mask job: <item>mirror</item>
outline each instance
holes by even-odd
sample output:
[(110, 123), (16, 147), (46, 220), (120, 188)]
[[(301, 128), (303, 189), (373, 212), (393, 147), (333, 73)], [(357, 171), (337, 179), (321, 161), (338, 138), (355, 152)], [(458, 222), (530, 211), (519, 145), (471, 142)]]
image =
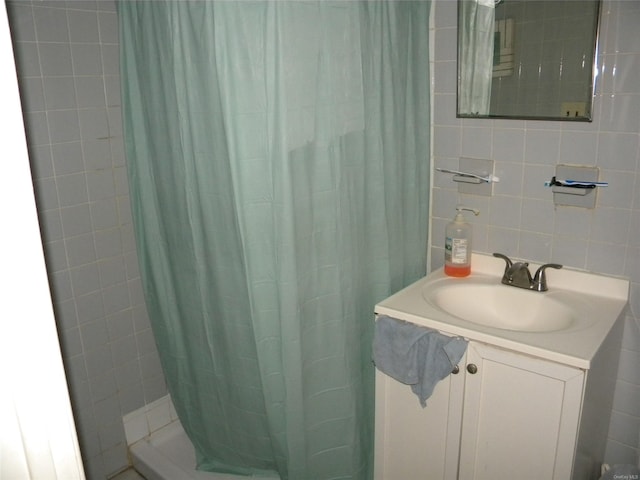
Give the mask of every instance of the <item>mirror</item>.
[(592, 121), (592, 103), (596, 74), (597, 40), (600, 0), (551, 0), (541, 1), (519, 0), (458, 0), (458, 75), (457, 116), (464, 118), (501, 118), (582, 121)]

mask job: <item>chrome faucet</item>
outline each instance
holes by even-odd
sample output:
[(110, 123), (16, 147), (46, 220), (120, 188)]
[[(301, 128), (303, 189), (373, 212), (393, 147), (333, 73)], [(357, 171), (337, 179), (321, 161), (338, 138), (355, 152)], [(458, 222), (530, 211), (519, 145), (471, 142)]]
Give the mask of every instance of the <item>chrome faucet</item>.
[(493, 256), (505, 260), (506, 264), (505, 270), (501, 282), (503, 284), (536, 291), (543, 292), (548, 290), (545, 270), (548, 268), (561, 269), (562, 265), (553, 263), (545, 264), (538, 268), (533, 278), (528, 267), (530, 263), (524, 262), (513, 262), (506, 256), (500, 253), (494, 253)]

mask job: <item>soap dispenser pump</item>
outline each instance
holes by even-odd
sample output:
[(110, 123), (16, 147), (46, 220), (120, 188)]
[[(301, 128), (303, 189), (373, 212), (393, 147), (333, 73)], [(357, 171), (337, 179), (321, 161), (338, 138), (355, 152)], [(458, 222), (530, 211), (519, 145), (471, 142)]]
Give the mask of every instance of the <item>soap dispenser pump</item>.
[(472, 226), (466, 222), (462, 211), (470, 211), (479, 216), (479, 210), (465, 207), (461, 205), (456, 205), (457, 212), (455, 218), (446, 226), (445, 235), (445, 262), (444, 271), (446, 275), (457, 277), (465, 277), (469, 275), (471, 271), (472, 233)]

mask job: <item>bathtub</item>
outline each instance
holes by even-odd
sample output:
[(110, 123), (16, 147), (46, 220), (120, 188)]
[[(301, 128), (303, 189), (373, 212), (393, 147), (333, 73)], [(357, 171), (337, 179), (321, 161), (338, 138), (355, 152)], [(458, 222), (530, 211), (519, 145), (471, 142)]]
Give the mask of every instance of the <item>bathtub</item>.
[(133, 468), (148, 480), (238, 480), (243, 477), (227, 474), (202, 472), (195, 470), (195, 451), (182, 426), (177, 419), (157, 430), (150, 435), (138, 441), (129, 447)]
[(171, 398), (167, 395), (135, 411), (123, 416), (123, 424), (131, 461), (134, 469), (148, 480), (238, 480), (250, 478), (258, 478), (266, 480), (266, 476), (242, 476), (230, 474), (202, 472), (195, 469), (195, 450), (184, 430), (177, 416)]

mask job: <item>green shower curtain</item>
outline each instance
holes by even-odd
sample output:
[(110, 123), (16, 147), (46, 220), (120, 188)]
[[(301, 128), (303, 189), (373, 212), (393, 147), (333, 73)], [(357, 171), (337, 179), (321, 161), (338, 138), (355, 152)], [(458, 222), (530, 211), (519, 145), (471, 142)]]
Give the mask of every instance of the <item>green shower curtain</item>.
[(425, 274), (429, 176), (428, 2), (274, 1), (121, 1), (119, 7), (124, 130), (133, 217), (145, 297), (167, 383), (181, 422), (196, 448), (198, 469), (286, 479), (367, 479), (372, 477), (374, 380), (371, 352), (374, 303)]

